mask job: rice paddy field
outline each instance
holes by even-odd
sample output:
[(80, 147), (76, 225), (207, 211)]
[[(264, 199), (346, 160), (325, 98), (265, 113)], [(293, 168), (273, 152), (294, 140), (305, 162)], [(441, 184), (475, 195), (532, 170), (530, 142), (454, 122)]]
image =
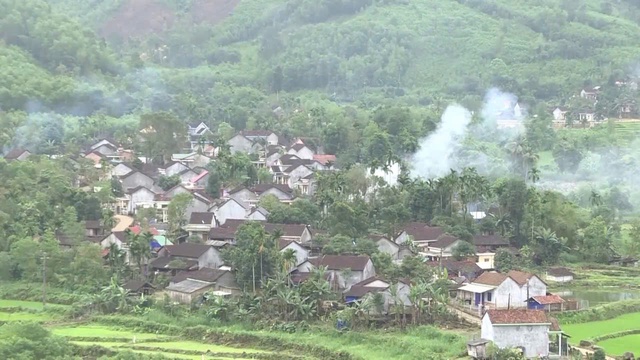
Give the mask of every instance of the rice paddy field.
[[(588, 340), (607, 335), (629, 330), (640, 330), (640, 312), (636, 312), (620, 316), (607, 320), (589, 322), (577, 324), (570, 324), (562, 325), (562, 329), (571, 336), (570, 343), (578, 345), (581, 340)], [(634, 335), (628, 335), (596, 342), (596, 344), (604, 349), (607, 354), (616, 355), (621, 355), (626, 352), (640, 353), (640, 335), (636, 334)]]
[[(394, 331), (341, 332), (328, 328), (309, 331), (302, 334), (267, 331), (249, 331), (234, 327), (219, 329), (243, 335), (257, 336), (263, 341), (243, 343), (216, 344), (203, 337), (201, 341), (186, 340), (170, 334), (160, 334), (101, 322), (72, 323), (62, 315), (60, 311), (51, 311), (56, 305), (48, 305), (44, 311), (40, 302), (0, 300), (0, 323), (19, 321), (33, 321), (41, 323), (55, 335), (66, 338), (69, 342), (81, 346), (98, 346), (117, 352), (126, 350), (141, 354), (159, 355), (169, 359), (217, 359), (221, 360), (276, 359), (312, 360), (324, 358), (318, 354), (310, 354), (299, 350), (298, 345), (306, 345), (324, 349), (331, 353), (348, 353), (353, 359), (382, 360), (394, 359), (405, 360), (420, 358), (425, 359), (455, 359), (464, 358), (467, 336), (458, 332), (444, 331), (431, 327), (414, 328), (402, 333)], [(267, 339), (274, 339), (285, 346), (281, 348), (272, 346)]]

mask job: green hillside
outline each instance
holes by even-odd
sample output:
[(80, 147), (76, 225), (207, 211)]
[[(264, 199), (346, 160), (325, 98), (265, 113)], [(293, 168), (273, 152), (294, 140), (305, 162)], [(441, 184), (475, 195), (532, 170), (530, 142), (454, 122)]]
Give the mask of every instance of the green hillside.
[[(516, 94), (530, 104), (540, 101), (555, 102), (588, 83), (603, 83), (630, 73), (640, 52), (636, 45), (640, 42), (640, 6), (632, 1), (576, 0), (269, 0), (149, 0), (81, 1), (77, 0), (27, 1), (0, 0), (0, 25), (3, 51), (34, 58), (26, 63), (25, 71), (37, 72), (46, 84), (55, 77), (71, 78), (100, 93), (100, 97), (127, 96), (125, 105), (115, 113), (141, 108), (169, 107), (188, 117), (220, 115), (220, 110), (213, 107), (195, 113), (187, 108), (197, 102), (205, 107), (235, 89), (252, 93), (252, 98), (266, 107), (268, 95), (276, 92), (328, 94), (333, 101), (375, 105), (387, 99), (410, 105), (426, 105), (444, 99), (456, 99), (470, 105), (477, 104), (489, 87), (496, 86)], [(66, 93), (51, 89), (44, 92), (21, 90), (40, 101), (55, 102)], [(3, 108), (21, 108), (25, 102), (10, 97), (0, 100)], [(26, 13), (25, 9), (33, 9), (25, 19), (34, 25), (26, 28), (17, 20)], [(14, 93), (13, 88), (4, 84), (3, 92)], [(90, 84), (85, 84), (88, 73), (92, 78)], [(0, 78), (15, 77), (0, 73)]]

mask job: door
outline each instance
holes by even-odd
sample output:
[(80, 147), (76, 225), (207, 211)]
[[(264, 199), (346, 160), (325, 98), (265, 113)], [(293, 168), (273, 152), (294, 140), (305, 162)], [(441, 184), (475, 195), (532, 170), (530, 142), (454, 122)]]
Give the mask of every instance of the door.
[(475, 293), (475, 305), (478, 306), (482, 301), (482, 294), (479, 293)]

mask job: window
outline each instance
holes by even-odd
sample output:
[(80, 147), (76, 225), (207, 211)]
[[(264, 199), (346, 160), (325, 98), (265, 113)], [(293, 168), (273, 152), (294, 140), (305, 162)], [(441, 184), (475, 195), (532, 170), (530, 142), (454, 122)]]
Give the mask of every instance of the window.
[(484, 257), (483, 262), (489, 262), (489, 258), (485, 258)]
[(492, 292), (488, 292), (487, 295), (487, 301), (491, 302), (492, 300)]

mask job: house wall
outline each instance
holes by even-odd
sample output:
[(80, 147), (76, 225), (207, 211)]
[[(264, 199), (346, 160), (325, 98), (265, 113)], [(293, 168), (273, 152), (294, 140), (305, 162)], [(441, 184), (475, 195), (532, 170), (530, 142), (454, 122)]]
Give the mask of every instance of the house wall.
[(512, 278), (507, 278), (505, 281), (492, 291), (492, 301), (494, 304), (496, 309), (517, 308), (522, 308), (526, 307), (526, 302), (527, 298), (523, 295), (520, 287)]
[(305, 166), (299, 166), (296, 168), (288, 174), (289, 176), (288, 183), (289, 187), (293, 188), (295, 183), (301, 178), (305, 177), (313, 173), (314, 172)]
[(246, 205), (257, 202), (258, 200), (258, 196), (253, 192), (247, 189), (243, 189), (229, 196), (231, 197), (237, 201)]
[(190, 163), (191, 168), (198, 167), (205, 167), (213, 160), (209, 157), (201, 154), (197, 154), (193, 156), (193, 162)]
[(227, 219), (245, 219), (246, 213), (246, 209), (237, 202), (233, 200), (223, 203), (222, 207), (212, 209), (218, 220), (220, 225), (224, 224)]
[(139, 205), (144, 204), (153, 204), (155, 196), (155, 194), (146, 188), (142, 188), (137, 191), (131, 194), (130, 193), (129, 210), (128, 208), (129, 213), (134, 214), (136, 211)]
[(312, 236), (308, 228), (304, 228), (303, 232), (300, 237), (299, 241), (301, 244), (305, 244), (311, 242), (312, 240)]
[(230, 292), (234, 295), (241, 295), (241, 290), (237, 282), (233, 273), (228, 271), (223, 275), (216, 280), (215, 285), (215, 290)]
[(405, 247), (401, 247), (399, 250), (397, 257), (397, 260), (402, 260), (406, 257), (409, 256), (413, 256), (414, 254), (409, 248)]
[(198, 264), (199, 268), (209, 268), (216, 269), (224, 264), (224, 260), (223, 262), (220, 252), (212, 247), (198, 258)]
[(547, 275), (546, 278), (547, 281), (559, 282), (560, 283), (569, 282), (573, 280), (573, 276), (557, 276)]
[(267, 167), (269, 167), (275, 165), (277, 161), (282, 155), (278, 152), (275, 153), (265, 158), (265, 163)]
[(186, 193), (190, 193), (188, 189), (187, 189), (182, 186), (177, 186), (164, 193), (164, 196), (167, 198), (172, 198), (177, 195), (179, 194)]
[(274, 133), (273, 133), (266, 137), (266, 141), (268, 145), (277, 145), (279, 141), (279, 140), (278, 136)]
[(295, 149), (291, 148), (287, 153), (289, 154), (298, 156), (300, 159), (313, 160), (314, 153), (306, 146), (301, 149), (297, 151)]
[(397, 244), (401, 244), (405, 242), (410, 239), (410, 236), (405, 232), (407, 231), (403, 231), (396, 237), (395, 241)]
[(27, 159), (31, 154), (31, 153), (27, 151), (23, 151), (16, 159), (16, 160), (21, 161), (23, 161)]
[(399, 246), (387, 239), (380, 239), (377, 243), (378, 249), (380, 252), (385, 253), (391, 256), (394, 260), (398, 258), (399, 250)]
[(292, 243), (287, 246), (280, 251), (283, 252), (287, 250), (287, 249), (291, 249), (295, 251), (296, 257), (296, 261), (295, 266), (298, 266), (308, 260), (309, 251), (305, 249), (299, 245), (295, 243)]
[(190, 204), (189, 204), (185, 210), (185, 219), (187, 219), (188, 220), (193, 212), (207, 212), (209, 209), (210, 204), (199, 199), (194, 197)]
[(524, 347), (524, 355), (528, 358), (537, 358), (541, 356), (548, 357), (549, 341), (548, 331), (549, 325), (542, 325), (538, 324), (532, 325), (519, 325), (515, 324), (507, 326), (493, 326), (493, 339), (488, 339), (493, 341), (495, 345), (501, 348), (512, 347)]
[(547, 291), (547, 287), (545, 283), (540, 280), (537, 276), (533, 276), (528, 282), (528, 284), (523, 285), (521, 289), (522, 293), (521, 297), (525, 300), (525, 301), (531, 297), (536, 296), (545, 296)]
[(290, 200), (294, 197), (292, 196), (294, 195), (288, 194), (276, 188), (271, 188), (267, 190), (260, 194), (259, 198), (261, 198), (268, 195), (272, 195), (276, 196), (279, 200)]
[(154, 180), (149, 177), (139, 172), (136, 172), (126, 177), (121, 180), (124, 189), (130, 188), (134, 188), (139, 186), (143, 186), (147, 188), (154, 188)]
[(239, 134), (229, 140), (228, 143), (231, 153), (243, 152), (244, 153), (252, 153), (252, 142), (243, 136)]
[(263, 221), (267, 221), (267, 217), (265, 215), (258, 211), (254, 211), (247, 215), (246, 218), (248, 220)]
[(305, 261), (305, 262), (299, 265), (298, 264), (297, 270), (300, 272), (310, 272), (315, 268), (309, 261)]
[(165, 176), (171, 176), (179, 173), (187, 169), (188, 169), (188, 167), (182, 163), (176, 162), (171, 165), (165, 169)]
[(202, 289), (201, 289), (189, 294), (170, 290), (165, 291), (172, 301), (178, 302), (184, 304), (190, 304), (193, 300), (198, 298), (202, 296), (202, 295), (213, 287), (213, 284)]
[(181, 184), (188, 184), (192, 178), (196, 177), (198, 174), (191, 170), (184, 173), (180, 174), (180, 178)]
[(493, 341), (494, 337), (493, 325), (489, 319), (489, 316), (485, 314), (482, 318), (481, 327), (481, 338), (484, 339)]
[(478, 263), (487, 264), (488, 264), (486, 268), (484, 266), (483, 269), (487, 269), (487, 268), (491, 269), (494, 268), (494, 260), (495, 254), (493, 253), (481, 253), (483, 254), (478, 254)]

